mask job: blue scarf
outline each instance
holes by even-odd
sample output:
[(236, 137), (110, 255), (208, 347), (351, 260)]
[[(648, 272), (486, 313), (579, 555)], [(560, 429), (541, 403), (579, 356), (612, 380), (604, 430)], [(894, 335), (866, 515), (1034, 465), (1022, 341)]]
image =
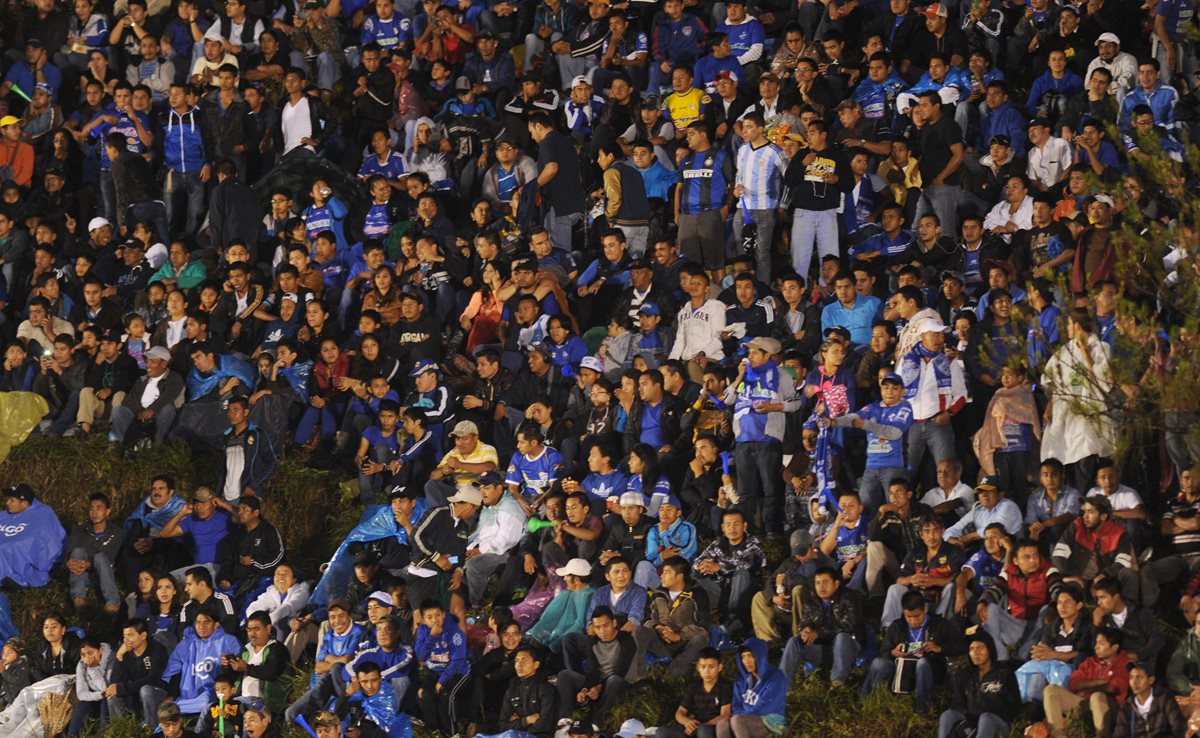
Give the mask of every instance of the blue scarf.
[(951, 387), (951, 374), (949, 357), (942, 351), (934, 352), (927, 349), (921, 343), (917, 343), (902, 360), (900, 374), (904, 379), (906, 387), (904, 396), (908, 401), (915, 397), (920, 384), (919, 378), (923, 365), (931, 358), (939, 394), (948, 393)]

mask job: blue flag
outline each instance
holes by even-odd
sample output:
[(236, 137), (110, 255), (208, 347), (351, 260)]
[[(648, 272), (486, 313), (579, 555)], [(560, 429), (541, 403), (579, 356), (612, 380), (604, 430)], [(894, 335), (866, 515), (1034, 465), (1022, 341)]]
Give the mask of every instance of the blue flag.
[[(400, 545), (409, 545), (408, 534), (406, 529), (398, 525), (390, 505), (383, 505), (373, 515), (353, 528), (334, 554), (326, 571), (315, 587), (309, 601), (313, 605), (326, 605), (330, 599), (343, 595), (353, 570), (353, 558), (347, 555), (350, 544), (358, 542), (368, 542), (394, 537)], [(425, 499), (417, 499), (412, 514), (412, 520), (419, 520), (429, 506)]]

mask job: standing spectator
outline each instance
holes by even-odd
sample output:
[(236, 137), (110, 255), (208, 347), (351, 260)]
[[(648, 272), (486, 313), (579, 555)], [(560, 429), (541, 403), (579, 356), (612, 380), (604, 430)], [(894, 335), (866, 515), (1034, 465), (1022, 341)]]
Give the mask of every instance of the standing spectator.
[(712, 279), (717, 280), (723, 277), (724, 253), (724, 220), (730, 209), (730, 198), (734, 183), (734, 161), (727, 152), (712, 145), (710, 131), (706, 120), (697, 120), (686, 126), (687, 150), (676, 156), (681, 180), (675, 190), (674, 207), (674, 221), (678, 227), (678, 243), (685, 256), (708, 271)]

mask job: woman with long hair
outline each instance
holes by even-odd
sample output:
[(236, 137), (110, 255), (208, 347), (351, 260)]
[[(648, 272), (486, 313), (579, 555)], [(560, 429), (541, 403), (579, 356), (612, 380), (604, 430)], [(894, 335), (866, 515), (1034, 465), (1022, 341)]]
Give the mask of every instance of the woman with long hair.
[(659, 506), (670, 496), (670, 483), (665, 473), (661, 472), (661, 465), (658, 453), (651, 445), (642, 443), (636, 445), (632, 448), (627, 462), (630, 474), (626, 492), (632, 492), (642, 495), (646, 500), (646, 514), (657, 518)]

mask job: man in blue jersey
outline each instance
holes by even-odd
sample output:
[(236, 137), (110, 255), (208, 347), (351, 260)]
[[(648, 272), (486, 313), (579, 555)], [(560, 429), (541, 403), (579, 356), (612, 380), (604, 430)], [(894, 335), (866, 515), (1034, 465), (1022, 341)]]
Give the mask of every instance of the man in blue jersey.
[(517, 454), (513, 455), (506, 474), (505, 483), (527, 514), (532, 517), (550, 491), (554, 489), (564, 472), (563, 456), (556, 450), (545, 445), (541, 427), (531, 421), (524, 421), (517, 430)]
[(781, 369), (773, 358), (782, 348), (778, 340), (768, 337), (759, 337), (749, 342), (747, 358), (739, 364), (737, 377), (726, 390), (724, 400), (734, 405), (735, 458), (740, 507), (749, 522), (753, 523), (759, 499), (763, 498), (762, 529), (766, 530), (769, 539), (783, 540), (784, 504), (783, 480), (778, 471), (782, 462), (782, 445), (786, 412), (798, 410), (798, 400), (794, 399), (792, 376)]
[(903, 381), (898, 374), (888, 373), (880, 383), (882, 400), (862, 408), (859, 412), (842, 415), (832, 421), (838, 427), (851, 427), (867, 430), (867, 450), (866, 467), (860, 481), (859, 494), (866, 508), (870, 511), (877, 510), (892, 480), (906, 475), (904, 435), (913, 422), (911, 408), (903, 396), (904, 388)]
[(688, 126), (686, 135), (689, 152), (682, 156), (679, 168), (681, 182), (675, 191), (674, 209), (680, 247), (688, 259), (703, 266), (715, 282), (723, 278), (723, 268), (725, 264), (724, 241), (724, 220), (729, 210), (729, 197), (734, 175), (733, 161), (727, 152), (713, 147), (707, 123), (699, 119)]

